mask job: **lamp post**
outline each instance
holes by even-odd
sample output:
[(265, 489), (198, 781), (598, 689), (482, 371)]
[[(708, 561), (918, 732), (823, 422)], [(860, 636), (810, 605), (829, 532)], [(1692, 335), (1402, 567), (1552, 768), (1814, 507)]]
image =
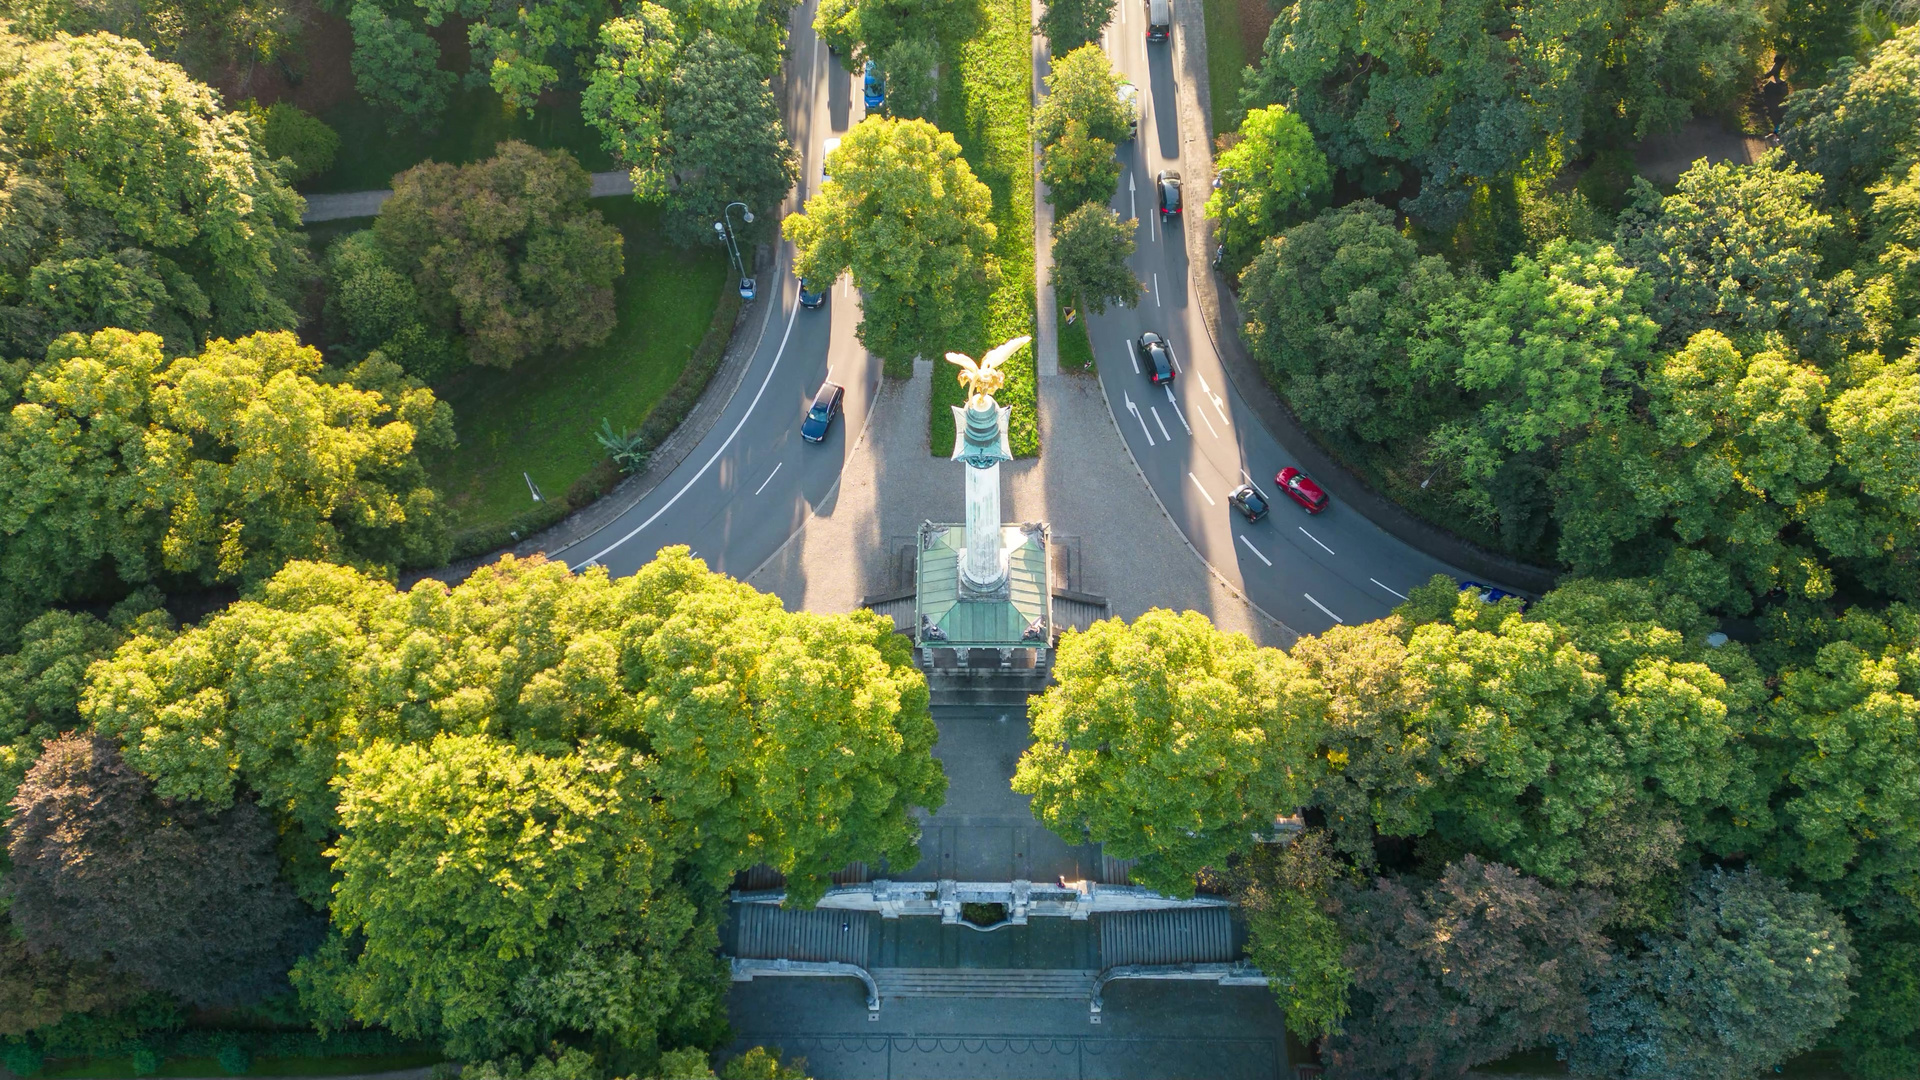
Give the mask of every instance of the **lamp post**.
[(744, 203), (736, 201), (728, 204), (723, 211), (723, 219), (714, 223), (715, 229), (725, 240), (739, 275), (739, 293), (743, 300), (754, 300), (756, 291), (755, 280), (748, 275), (738, 248), (737, 243), (731, 224), (731, 212), (734, 207), (739, 207), (743, 213), (743, 223), (753, 223), (754, 216)]

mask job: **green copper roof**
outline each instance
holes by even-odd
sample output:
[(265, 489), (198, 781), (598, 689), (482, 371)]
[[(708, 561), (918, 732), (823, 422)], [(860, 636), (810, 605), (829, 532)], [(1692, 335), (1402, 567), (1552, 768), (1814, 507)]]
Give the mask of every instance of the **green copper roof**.
[[(917, 573), (916, 627), (931, 625), (945, 632), (946, 638), (921, 641), (927, 645), (973, 647), (1046, 646), (1051, 638), (1049, 562), (1043, 532), (1030, 533), (1019, 525), (1002, 526), (1003, 541), (1009, 549), (1009, 595), (1003, 599), (963, 599), (960, 594), (959, 559), (965, 540), (965, 526), (930, 524), (922, 527)], [(1038, 618), (1045, 636), (1037, 640), (1024, 638), (1026, 630)]]

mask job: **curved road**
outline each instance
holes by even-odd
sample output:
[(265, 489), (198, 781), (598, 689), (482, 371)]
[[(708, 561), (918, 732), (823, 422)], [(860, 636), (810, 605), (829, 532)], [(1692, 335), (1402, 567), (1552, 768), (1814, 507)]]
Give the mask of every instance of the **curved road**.
[[(1139, 217), (1133, 266), (1146, 291), (1135, 309), (1117, 308), (1087, 321), (1104, 390), (1126, 445), (1163, 506), (1202, 557), (1267, 613), (1302, 633), (1318, 633), (1337, 623), (1356, 623), (1383, 617), (1412, 588), (1438, 572), (1462, 579), (1466, 575), (1401, 542), (1335, 499), (1320, 515), (1309, 515), (1279, 491), (1273, 480), (1280, 468), (1293, 463), (1232, 386), (1189, 290), (1189, 272), (1210, 273), (1208, 267), (1190, 267), (1184, 229), (1199, 229), (1210, 178), (1183, 168), (1181, 149), (1190, 140), (1205, 141), (1206, 131), (1182, 132), (1173, 42), (1146, 43), (1141, 6), (1121, 0), (1105, 38), (1114, 65), (1141, 89), (1139, 134), (1119, 148), (1123, 171), (1113, 208), (1124, 217)], [(1169, 341), (1180, 370), (1170, 386), (1156, 386), (1144, 375), (1130, 342), (1149, 329)], [(1165, 168), (1186, 175), (1186, 212), (1161, 225), (1153, 180)], [(1227, 494), (1251, 478), (1274, 503), (1267, 518), (1250, 524), (1228, 504)]]
[[(856, 342), (853, 332), (859, 320), (858, 297), (845, 278), (835, 284), (825, 305), (812, 311), (799, 307), (789, 245), (781, 242), (773, 270), (759, 278), (759, 303), (776, 305), (740, 386), (707, 436), (666, 480), (613, 523), (548, 555), (565, 559), (575, 568), (603, 564), (616, 576), (633, 573), (665, 545), (686, 544), (713, 569), (744, 579), (777, 550), (831, 491), (877, 390), (881, 365)], [(791, 68), (787, 106), (788, 131), (802, 159), (801, 178), (787, 206), (795, 210), (819, 181), (823, 141), (843, 134), (864, 115), (852, 79), (811, 32), (813, 2), (795, 8), (790, 27)], [(844, 411), (823, 444), (808, 444), (799, 437), (799, 421), (820, 383), (828, 377), (846, 387)]]
[[(1195, 176), (1189, 187), (1188, 223), (1159, 224), (1152, 182), (1159, 169), (1181, 169), (1181, 145), (1205, 132), (1181, 132), (1171, 46), (1145, 43), (1139, 7), (1122, 0), (1106, 38), (1113, 61), (1142, 89), (1139, 136), (1119, 149), (1124, 169), (1114, 208), (1141, 219), (1134, 267), (1147, 290), (1136, 309), (1118, 309), (1088, 320), (1103, 386), (1124, 440), (1158, 500), (1201, 556), (1266, 612), (1303, 634), (1382, 617), (1413, 587), (1436, 573), (1463, 574), (1397, 540), (1339, 502), (1311, 518), (1276, 491), (1272, 475), (1289, 460), (1249, 407), (1236, 394), (1189, 293), (1190, 267), (1182, 228), (1199, 228), (1206, 178)], [(756, 302), (776, 305), (738, 391), (706, 437), (669, 478), (618, 519), (552, 554), (578, 568), (598, 563), (617, 575), (633, 573), (665, 545), (686, 544), (714, 569), (744, 578), (770, 557), (832, 492), (878, 388), (881, 365), (854, 340), (859, 298), (842, 278), (821, 310), (801, 310), (784, 242)], [(844, 134), (864, 114), (850, 76), (811, 31), (811, 1), (792, 14), (788, 126), (802, 159), (801, 179), (788, 206), (795, 209), (819, 182), (823, 141)], [(845, 412), (824, 444), (809, 445), (798, 437), (799, 418), (823, 378), (846, 386)], [(1182, 371), (1168, 392), (1139, 373), (1128, 341), (1149, 329), (1170, 341)], [(1276, 502), (1268, 519), (1248, 525), (1228, 504), (1227, 495), (1249, 474)]]

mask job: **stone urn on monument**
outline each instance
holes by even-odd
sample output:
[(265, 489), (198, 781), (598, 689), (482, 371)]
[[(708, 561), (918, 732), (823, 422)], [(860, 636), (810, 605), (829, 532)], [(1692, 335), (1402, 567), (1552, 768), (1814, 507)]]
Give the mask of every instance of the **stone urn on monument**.
[(957, 378), (967, 391), (966, 404), (952, 407), (956, 433), (951, 458), (965, 467), (965, 524), (923, 523), (919, 533), (915, 575), (916, 639), (922, 664), (928, 666), (1043, 668), (1052, 637), (1051, 576), (1045, 523), (1005, 524), (1001, 512), (1000, 463), (1013, 459), (1008, 438), (1011, 410), (998, 404), (993, 395), (1006, 383), (1000, 366), (1032, 340), (1024, 335), (1001, 344), (977, 361), (960, 353), (946, 353), (947, 360), (961, 368)]

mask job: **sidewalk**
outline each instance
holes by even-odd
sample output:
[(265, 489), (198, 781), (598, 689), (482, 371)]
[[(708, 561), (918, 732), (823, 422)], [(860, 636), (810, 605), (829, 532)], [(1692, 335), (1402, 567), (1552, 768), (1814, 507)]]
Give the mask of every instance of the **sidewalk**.
[[(302, 216), (302, 224), (375, 216), (384, 202), (393, 195), (391, 190), (338, 193), (323, 193), (306, 196), (307, 207)], [(591, 174), (591, 198), (633, 194), (633, 187), (630, 172), (623, 169)]]

